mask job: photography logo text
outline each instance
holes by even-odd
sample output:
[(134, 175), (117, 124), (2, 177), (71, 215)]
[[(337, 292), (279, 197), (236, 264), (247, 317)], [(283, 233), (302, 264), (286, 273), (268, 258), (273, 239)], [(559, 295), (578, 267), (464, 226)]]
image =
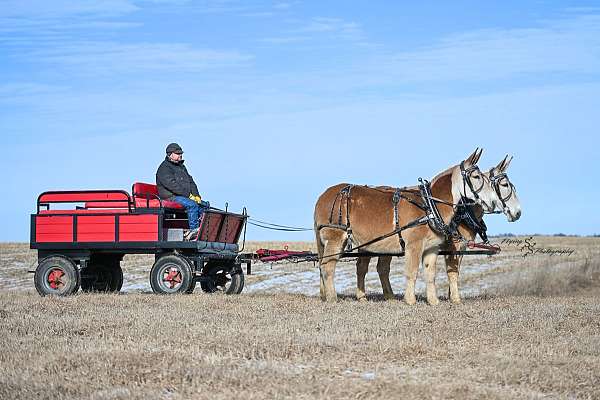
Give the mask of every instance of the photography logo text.
[(575, 250), (571, 248), (552, 248), (538, 247), (536, 242), (533, 236), (524, 239), (516, 238), (504, 238), (500, 243), (501, 245), (514, 246), (519, 248), (524, 258), (531, 255), (546, 255), (550, 256), (559, 255), (565, 255), (570, 256), (574, 254)]

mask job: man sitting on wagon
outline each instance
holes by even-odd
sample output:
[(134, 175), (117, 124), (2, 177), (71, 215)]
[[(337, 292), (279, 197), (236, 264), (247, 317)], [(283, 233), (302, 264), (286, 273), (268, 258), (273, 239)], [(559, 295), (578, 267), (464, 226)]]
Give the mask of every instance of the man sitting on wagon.
[(184, 161), (182, 156), (183, 152), (182, 148), (176, 143), (170, 143), (166, 149), (166, 157), (159, 167), (156, 174), (156, 182), (158, 191), (160, 198), (176, 202), (182, 205), (186, 210), (188, 216), (189, 226), (189, 230), (185, 232), (184, 240), (193, 240), (197, 237), (199, 229), (199, 219), (206, 209), (211, 206), (208, 202), (202, 201), (196, 184), (184, 165)]

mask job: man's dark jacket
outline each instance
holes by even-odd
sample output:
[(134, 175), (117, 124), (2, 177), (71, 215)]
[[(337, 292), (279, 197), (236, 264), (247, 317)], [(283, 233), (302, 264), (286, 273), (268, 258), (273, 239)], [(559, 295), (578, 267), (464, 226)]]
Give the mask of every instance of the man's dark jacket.
[(169, 160), (168, 155), (158, 168), (156, 175), (156, 182), (160, 198), (164, 199), (168, 199), (174, 196), (180, 196), (187, 197), (191, 194), (198, 196), (199, 194), (198, 189), (193, 179), (183, 164), (183, 161), (179, 163), (175, 163)]

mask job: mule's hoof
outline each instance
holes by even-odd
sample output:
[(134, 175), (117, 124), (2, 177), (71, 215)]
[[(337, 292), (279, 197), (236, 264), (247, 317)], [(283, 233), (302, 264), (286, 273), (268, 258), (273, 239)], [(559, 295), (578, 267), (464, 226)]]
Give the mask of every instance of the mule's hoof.
[(456, 304), (461, 304), (462, 302), (460, 298), (459, 297), (453, 298), (451, 296), (450, 301), (451, 303)]
[(411, 305), (415, 305), (416, 303), (416, 299), (413, 295), (413, 297), (405, 297), (404, 300), (406, 304)]
[(384, 300), (389, 301), (395, 300), (396, 298), (394, 294), (393, 293), (391, 294), (384, 294)]
[(360, 296), (362, 297), (357, 297), (357, 301), (362, 302), (363, 302), (363, 303), (368, 301), (366, 297), (367, 296)]
[(436, 297), (432, 297), (434, 298), (428, 298), (427, 301), (429, 305), (434, 306), (438, 305), (440, 302), (438, 298)]

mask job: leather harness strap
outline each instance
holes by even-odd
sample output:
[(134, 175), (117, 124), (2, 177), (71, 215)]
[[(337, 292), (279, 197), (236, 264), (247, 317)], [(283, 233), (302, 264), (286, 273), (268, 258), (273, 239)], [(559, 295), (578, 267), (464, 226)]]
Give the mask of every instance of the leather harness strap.
[(392, 199), (394, 210), (394, 225), (395, 229), (398, 233), (398, 238), (400, 246), (403, 253), (405, 250), (405, 243), (401, 233), (399, 221), (398, 205), (402, 197), (401, 189), (397, 188), (394, 192)]
[[(405, 249), (405, 243), (402, 237), (402, 231), (424, 224), (429, 224), (431, 229), (445, 236), (446, 240), (460, 236), (457, 230), (451, 225), (447, 225), (443, 220), (436, 204), (439, 202), (450, 205), (455, 205), (433, 197), (431, 193), (430, 182), (419, 178), (420, 185), (418, 194), (420, 195), (423, 203), (420, 204), (411, 198), (405, 195), (405, 193), (417, 194), (415, 191), (404, 188), (396, 188), (392, 197), (393, 210), (394, 214), (394, 230), (387, 234), (380, 236), (353, 248), (353, 239), (350, 218), (350, 208), (351, 192), (354, 185), (348, 185), (341, 189), (336, 196), (331, 207), (329, 223), (317, 225), (317, 230), (324, 228), (332, 228), (345, 230), (347, 234), (347, 243), (345, 251), (348, 252), (356, 250), (398, 234), (399, 243), (403, 252)], [(414, 205), (423, 211), (425, 215), (412, 221), (404, 226), (400, 226), (399, 217), (398, 205), (402, 199)], [(338, 224), (333, 223), (333, 216), (336, 204), (339, 198), (338, 213)], [(345, 225), (342, 218), (343, 214), (342, 208), (342, 204), (345, 199), (346, 203), (346, 221)]]
[(484, 243), (488, 243), (489, 241), (487, 234), (487, 227), (484, 221), (476, 216), (473, 210), (473, 206), (467, 203), (463, 197), (457, 206), (455, 215), (450, 224), (454, 230), (458, 230), (458, 226), (462, 224), (473, 231), (480, 236)]

